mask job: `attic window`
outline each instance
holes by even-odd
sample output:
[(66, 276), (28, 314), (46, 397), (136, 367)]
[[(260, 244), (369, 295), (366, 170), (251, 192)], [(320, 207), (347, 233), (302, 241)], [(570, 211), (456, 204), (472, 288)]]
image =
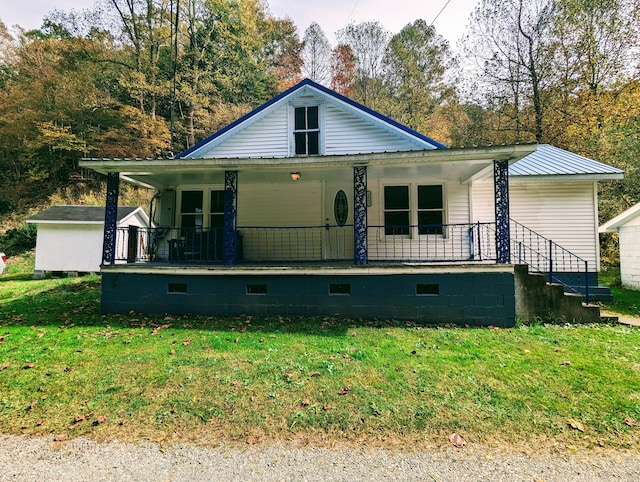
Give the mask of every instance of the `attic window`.
[(319, 139), (320, 135), (319, 128), (319, 117), (318, 106), (309, 106), (305, 107), (296, 107), (294, 111), (294, 129), (295, 155), (319, 155)]

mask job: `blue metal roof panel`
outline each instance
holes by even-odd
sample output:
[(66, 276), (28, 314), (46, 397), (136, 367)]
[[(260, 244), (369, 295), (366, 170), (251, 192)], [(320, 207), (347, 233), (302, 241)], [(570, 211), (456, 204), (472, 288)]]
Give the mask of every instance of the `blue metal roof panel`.
[(510, 166), (509, 171), (510, 176), (533, 176), (566, 175), (605, 174), (623, 174), (622, 170), (550, 145), (544, 144), (540, 144), (535, 152), (532, 153)]
[(176, 155), (175, 158), (185, 158), (203, 146), (209, 143), (268, 108), (282, 99), (307, 86), (310, 86), (332, 97), (366, 113), (398, 129), (411, 136), (429, 144), (438, 149), (448, 149), (446, 146), (395, 121), (346, 97), (309, 79), (304, 80), (273, 98), (215, 133), (199, 142), (192, 147)]

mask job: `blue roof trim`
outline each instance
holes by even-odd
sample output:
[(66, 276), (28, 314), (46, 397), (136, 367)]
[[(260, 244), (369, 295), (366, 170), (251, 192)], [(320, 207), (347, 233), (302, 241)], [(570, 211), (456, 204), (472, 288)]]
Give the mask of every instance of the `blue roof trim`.
[(304, 80), (283, 92), (273, 98), (210, 136), (202, 140), (190, 148), (182, 152), (174, 157), (178, 159), (187, 157), (190, 154), (251, 118), (289, 95), (306, 86), (311, 86), (330, 96), (370, 115), (385, 123), (389, 124), (412, 136), (432, 145), (438, 149), (447, 149), (448, 147), (400, 123), (348, 98), (309, 79)]

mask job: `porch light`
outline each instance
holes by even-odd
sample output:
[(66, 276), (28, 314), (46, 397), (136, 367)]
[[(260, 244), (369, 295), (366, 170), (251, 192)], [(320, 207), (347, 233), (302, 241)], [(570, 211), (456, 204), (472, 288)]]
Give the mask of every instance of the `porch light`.
[(301, 179), (301, 175), (300, 172), (291, 172), (290, 174), (292, 181), (298, 181)]

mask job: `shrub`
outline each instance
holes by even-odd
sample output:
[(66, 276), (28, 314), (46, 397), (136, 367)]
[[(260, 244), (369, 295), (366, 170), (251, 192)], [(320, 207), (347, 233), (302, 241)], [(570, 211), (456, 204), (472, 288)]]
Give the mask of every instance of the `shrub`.
[(37, 228), (35, 224), (24, 224), (23, 226), (8, 230), (4, 235), (0, 236), (0, 251), (2, 251), (8, 256), (14, 256), (31, 250), (36, 246)]

